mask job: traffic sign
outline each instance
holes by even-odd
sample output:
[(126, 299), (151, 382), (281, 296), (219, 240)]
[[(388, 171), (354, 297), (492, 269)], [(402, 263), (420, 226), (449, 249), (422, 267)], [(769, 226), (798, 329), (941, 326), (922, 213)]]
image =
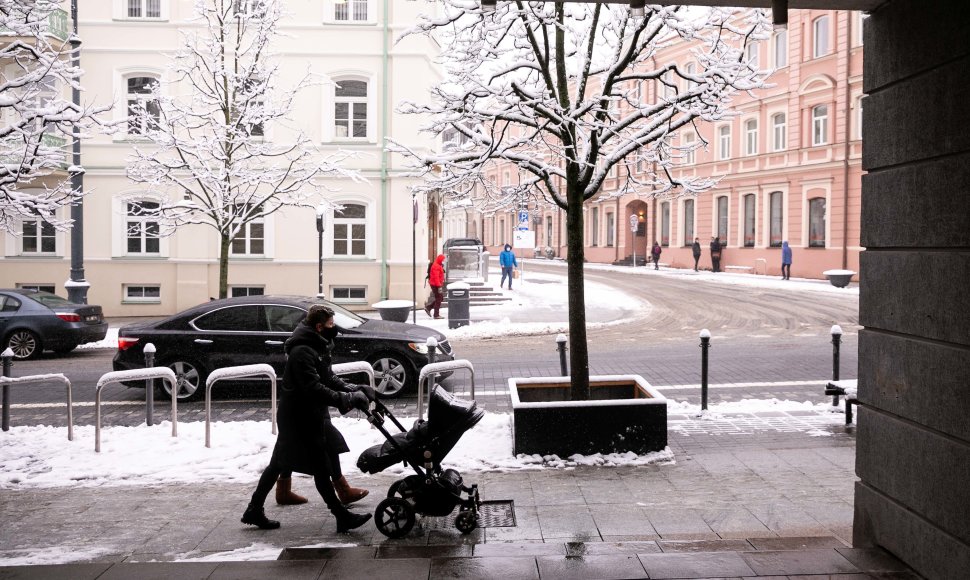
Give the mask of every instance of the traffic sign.
[(527, 210), (520, 210), (518, 213), (518, 219), (519, 223), (528, 223), (529, 219), (529, 215)]

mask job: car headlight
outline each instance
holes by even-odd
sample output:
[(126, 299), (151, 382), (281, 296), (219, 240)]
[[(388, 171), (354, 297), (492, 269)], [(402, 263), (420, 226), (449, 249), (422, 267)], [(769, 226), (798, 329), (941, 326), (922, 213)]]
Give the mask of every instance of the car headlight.
[(418, 353), (423, 355), (427, 355), (429, 351), (427, 345), (423, 343), (419, 343), (409, 342), (408, 347)]

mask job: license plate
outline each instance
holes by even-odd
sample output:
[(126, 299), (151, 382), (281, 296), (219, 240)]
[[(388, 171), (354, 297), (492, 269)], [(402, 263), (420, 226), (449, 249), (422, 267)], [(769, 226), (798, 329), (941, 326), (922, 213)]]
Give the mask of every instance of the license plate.
[(85, 321), (90, 322), (99, 322), (99, 316), (95, 315), (90, 315), (85, 317)]

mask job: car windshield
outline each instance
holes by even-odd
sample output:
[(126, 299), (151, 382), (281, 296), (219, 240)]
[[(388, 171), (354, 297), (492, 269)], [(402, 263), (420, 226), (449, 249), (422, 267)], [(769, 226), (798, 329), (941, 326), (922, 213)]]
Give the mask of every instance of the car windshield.
[(46, 292), (40, 291), (33, 293), (27, 294), (27, 296), (46, 306), (51, 307), (76, 306), (75, 304), (59, 296)]
[(346, 329), (352, 329), (357, 327), (364, 323), (366, 319), (331, 302), (320, 301), (316, 303), (324, 304), (334, 310), (335, 316), (334, 315), (335, 324), (341, 328)]

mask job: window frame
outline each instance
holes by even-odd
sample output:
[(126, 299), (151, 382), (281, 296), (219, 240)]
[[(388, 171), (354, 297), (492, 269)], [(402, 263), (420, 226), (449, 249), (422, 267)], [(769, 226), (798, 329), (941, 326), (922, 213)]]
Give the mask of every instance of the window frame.
[(773, 55), (774, 67), (777, 69), (789, 66), (788, 35), (787, 29), (775, 32), (772, 39)]
[(731, 158), (731, 125), (722, 125), (717, 128), (718, 136), (718, 160), (726, 160)]
[[(716, 212), (714, 216), (715, 220), (715, 235), (721, 243), (722, 247), (726, 247), (728, 242), (730, 206), (730, 199), (726, 193), (715, 198), (715, 208)], [(724, 210), (722, 216), (722, 205)]]
[[(268, 256), (267, 248), (268, 236), (267, 220), (263, 216), (247, 222), (241, 226), (240, 230), (230, 243), (229, 254), (229, 258), (263, 258)], [(253, 235), (253, 229), (258, 226), (262, 229), (261, 235), (257, 237)], [(253, 251), (253, 244), (257, 241), (261, 244), (260, 251)], [(244, 251), (236, 251), (237, 242), (241, 242)]]
[[(159, 8), (159, 16), (130, 16), (130, 0), (116, 0), (114, 3), (114, 11), (113, 18), (116, 20), (121, 20), (137, 22), (163, 22), (168, 20), (169, 16), (169, 0), (158, 0)], [(148, 0), (138, 0), (141, 10), (141, 14), (147, 14), (147, 8)]]
[(696, 162), (696, 152), (697, 148), (695, 144), (697, 141), (697, 136), (693, 131), (689, 131), (683, 136), (684, 160), (685, 165), (694, 165)]
[[(122, 283), (122, 304), (130, 304), (134, 303), (143, 304), (161, 304), (161, 284), (143, 283)], [(145, 291), (153, 288), (158, 290), (158, 296), (144, 296)], [(129, 291), (139, 287), (142, 291), (142, 296), (132, 296)]]
[(150, 127), (146, 126), (142, 126), (138, 132), (132, 132), (131, 128), (133, 123), (131, 111), (133, 102), (155, 102), (159, 111), (156, 119), (160, 119), (160, 108), (156, 99), (144, 98), (147, 96), (151, 97), (151, 93), (132, 93), (130, 87), (130, 82), (134, 79), (142, 78), (151, 79), (157, 84), (161, 84), (161, 79), (160, 75), (153, 73), (140, 71), (122, 75), (122, 82), (125, 93), (124, 107), (125, 117), (125, 129), (124, 136), (129, 139), (139, 139), (143, 140), (147, 139), (146, 134)]
[(756, 70), (760, 70), (760, 47), (758, 42), (751, 41), (745, 46), (744, 53), (746, 62)]
[[(331, 24), (348, 25), (374, 24), (376, 21), (374, 13), (375, 9), (371, 0), (347, 0), (344, 2), (336, 2), (332, 1), (327, 3), (327, 19)], [(355, 14), (354, 5), (363, 5), (364, 9), (366, 13), (363, 19), (353, 17)], [(342, 6), (346, 8), (347, 14), (347, 18), (338, 18), (338, 6)]]
[(757, 230), (757, 196), (753, 193), (742, 195), (742, 206), (743, 210), (742, 227), (742, 246), (748, 248), (752, 248), (756, 246)]
[(590, 229), (590, 237), (591, 241), (590, 245), (595, 248), (599, 243), (599, 207), (594, 206), (591, 210)]
[[(332, 93), (331, 120), (332, 118), (331, 129), (334, 141), (367, 142), (372, 141), (372, 119), (373, 115), (372, 109), (372, 84), (370, 79), (353, 76), (346, 76), (335, 80)], [(348, 83), (346, 82), (362, 83), (365, 91), (365, 96), (341, 96), (337, 94), (340, 83)], [(348, 105), (346, 118), (347, 126), (347, 136), (338, 135), (338, 128), (337, 107), (340, 103)], [(354, 136), (355, 113), (359, 111), (357, 105), (362, 106), (365, 115), (363, 119), (365, 136)]]
[[(335, 303), (367, 303), (368, 300), (367, 295), (368, 286), (360, 286), (352, 285), (350, 286), (330, 286), (330, 300)], [(342, 291), (347, 289), (347, 297), (338, 297), (337, 295), (338, 291)], [(358, 297), (351, 295), (355, 291), (362, 291), (363, 295), (362, 297)]]
[[(772, 151), (775, 152), (785, 151), (787, 148), (787, 114), (784, 112), (779, 112), (771, 115), (772, 129)], [(780, 117), (781, 122), (778, 121)]]
[(695, 236), (695, 208), (696, 204), (694, 199), (685, 199), (682, 204), (684, 240), (684, 247), (692, 246)]
[(775, 190), (769, 193), (768, 196), (769, 205), (768, 210), (769, 221), (768, 242), (768, 247), (781, 247), (785, 237), (784, 231), (785, 215), (785, 207), (784, 192)]
[(829, 120), (827, 104), (820, 104), (812, 107), (810, 112), (811, 116), (811, 144), (813, 147), (827, 145), (828, 143), (828, 124)]
[[(28, 218), (21, 218), (19, 230), (20, 234), (16, 236), (18, 255), (35, 257), (50, 256), (59, 256), (58, 250), (61, 246), (57, 229), (49, 222), (39, 216)], [(27, 224), (32, 224), (35, 229), (35, 234), (31, 236), (36, 244), (36, 249), (32, 251), (26, 249), (25, 242), (29, 239), (26, 230)], [(44, 243), (45, 239), (50, 241), (53, 245), (52, 250), (44, 250)]]
[[(251, 285), (228, 285), (228, 295), (232, 298), (238, 297), (261, 296), (265, 295), (265, 286)], [(241, 293), (237, 293), (238, 290), (246, 291)], [(252, 292), (253, 290), (257, 290), (257, 292)]]
[[(335, 209), (330, 212), (331, 224), (330, 230), (331, 234), (330, 247), (331, 256), (338, 259), (361, 259), (369, 256), (371, 228), (369, 222), (371, 211), (370, 204), (359, 200), (350, 200), (339, 204), (345, 207), (356, 206), (363, 208), (363, 217), (341, 217)], [(346, 236), (339, 241), (337, 237), (337, 226), (347, 226)], [(358, 254), (353, 252), (355, 241), (363, 241), (363, 252)], [(363, 238), (354, 238), (354, 226), (363, 226)], [(338, 241), (346, 242), (346, 252), (338, 254), (336, 246)]]
[(668, 200), (660, 203), (660, 245), (663, 247), (670, 247), (671, 223), (671, 204)]
[(812, 52), (813, 58), (820, 58), (826, 56), (831, 53), (830, 44), (830, 19), (828, 15), (822, 15), (812, 21), (813, 39), (813, 47)]
[(615, 242), (616, 238), (615, 231), (616, 226), (615, 213), (616, 212), (608, 211), (605, 213), (606, 217), (606, 242), (605, 247), (615, 247)]
[(745, 156), (754, 156), (758, 155), (758, 136), (759, 130), (757, 118), (750, 118), (744, 121), (745, 141)]
[[(827, 200), (823, 195), (807, 199), (808, 211), (808, 247), (813, 248), (823, 248), (827, 247), (826, 225)], [(818, 202), (821, 202), (821, 215), (817, 216), (814, 212), (815, 208), (818, 206)], [(820, 231), (821, 235), (820, 243), (814, 233)], [(816, 219), (820, 219), (820, 224), (816, 223)]]
[[(162, 247), (161, 224), (157, 217), (141, 215), (132, 215), (130, 206), (134, 204), (150, 203), (160, 206), (160, 202), (155, 199), (124, 199), (123, 238), (123, 255), (137, 257), (142, 256), (157, 257), (162, 255)], [(139, 233), (139, 245), (144, 251), (132, 251), (129, 244), (133, 238), (131, 234), (131, 225), (134, 223), (140, 224)], [(149, 236), (146, 225), (154, 223), (156, 230), (155, 236)], [(147, 250), (149, 240), (156, 240), (158, 250), (154, 251)]]

